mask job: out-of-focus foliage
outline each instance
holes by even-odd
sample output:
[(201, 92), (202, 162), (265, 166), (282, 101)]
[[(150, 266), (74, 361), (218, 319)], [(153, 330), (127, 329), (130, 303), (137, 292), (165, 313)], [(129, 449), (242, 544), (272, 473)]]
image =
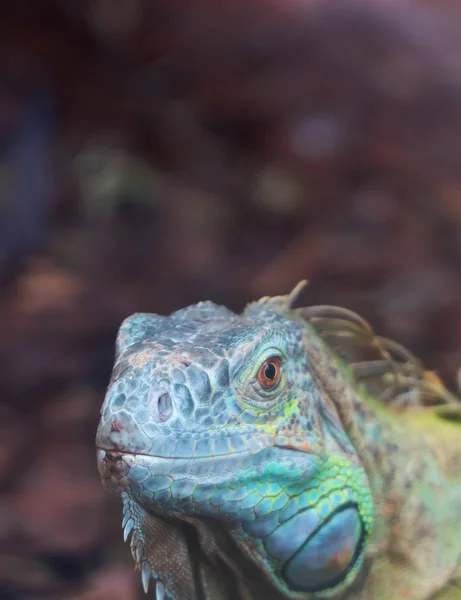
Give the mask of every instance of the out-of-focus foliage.
[(285, 293), (302, 277), (311, 279), (304, 301), (339, 304), (362, 313), (384, 335), (397, 338), (454, 385), (461, 358), (461, 34), (461, 4), (447, 0), (410, 1), (206, 0), (18, 0), (0, 4), (0, 381), (0, 596), (8, 600), (56, 599), (91, 600), (130, 600), (138, 597), (140, 586), (121, 538), (118, 507), (109, 504), (97, 477), (93, 444), (99, 408), (110, 373), (115, 332), (122, 318), (135, 311), (167, 312), (205, 298), (236, 308), (262, 295)]

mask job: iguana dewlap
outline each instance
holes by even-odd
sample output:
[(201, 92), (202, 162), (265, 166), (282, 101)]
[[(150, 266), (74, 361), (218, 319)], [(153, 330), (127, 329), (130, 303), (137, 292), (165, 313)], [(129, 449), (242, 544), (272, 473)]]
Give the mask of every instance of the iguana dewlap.
[(331, 307), (292, 308), (299, 287), (289, 296), (266, 298), (247, 306), (242, 316), (207, 301), (167, 315), (135, 314), (124, 321), (117, 336), (115, 367), (103, 406), (96, 440), (99, 470), (104, 484), (123, 500), (123, 527), (145, 587), (158, 600), (309, 600), (327, 598), (338, 600), (461, 600), (461, 406), (434, 374), (423, 371), (418, 362), (396, 344), (376, 336), (365, 322), (347, 310)]

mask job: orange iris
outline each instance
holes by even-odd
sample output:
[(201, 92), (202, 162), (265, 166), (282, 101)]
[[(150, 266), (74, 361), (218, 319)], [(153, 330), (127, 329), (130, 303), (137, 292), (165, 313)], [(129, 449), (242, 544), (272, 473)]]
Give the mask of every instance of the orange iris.
[(276, 357), (270, 357), (263, 363), (258, 372), (257, 378), (259, 383), (264, 389), (269, 390), (275, 387), (280, 380), (281, 372), (281, 363), (280, 358)]

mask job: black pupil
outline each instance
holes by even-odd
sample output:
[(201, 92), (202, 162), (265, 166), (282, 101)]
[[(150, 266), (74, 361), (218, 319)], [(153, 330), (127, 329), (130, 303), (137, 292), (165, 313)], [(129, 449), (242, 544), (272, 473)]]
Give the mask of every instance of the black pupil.
[(272, 363), (268, 363), (265, 368), (264, 374), (266, 379), (273, 380), (276, 376), (276, 371), (277, 373), (276, 366)]

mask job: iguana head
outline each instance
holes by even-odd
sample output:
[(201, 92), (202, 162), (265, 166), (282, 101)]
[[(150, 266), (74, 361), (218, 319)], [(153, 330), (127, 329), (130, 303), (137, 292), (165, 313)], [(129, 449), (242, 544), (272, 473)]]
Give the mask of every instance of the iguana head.
[[(352, 582), (361, 564), (372, 522), (372, 502), (367, 478), (355, 451), (331, 405), (327, 401), (309, 361), (305, 345), (322, 344), (311, 327), (290, 308), (290, 297), (265, 298), (247, 307), (242, 316), (207, 301), (175, 312), (168, 317), (138, 313), (125, 320), (118, 333), (115, 365), (103, 407), (97, 435), (98, 459), (102, 480), (124, 498), (126, 533), (135, 530), (134, 553), (147, 581), (151, 575), (163, 581), (167, 596), (179, 600), (173, 591), (175, 574), (155, 562), (156, 544), (148, 551), (147, 515), (172, 527), (184, 521), (198, 530), (200, 549), (212, 560), (227, 560), (230, 569), (240, 569), (242, 564), (257, 565), (257, 571), (284, 598), (329, 597)], [(182, 541), (181, 550), (187, 554), (187, 542)]]

